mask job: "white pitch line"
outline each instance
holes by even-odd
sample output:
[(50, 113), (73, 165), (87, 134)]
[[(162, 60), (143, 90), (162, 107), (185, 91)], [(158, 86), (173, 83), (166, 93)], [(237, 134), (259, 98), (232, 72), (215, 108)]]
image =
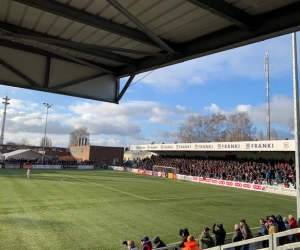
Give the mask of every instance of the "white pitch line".
[(152, 199), (149, 200), (153, 201), (165, 200), (180, 199), (185, 199), (200, 198), (206, 198), (215, 197), (232, 196), (237, 194), (225, 194), (223, 195), (214, 195), (198, 196), (182, 197), (176, 197), (166, 198)]
[(88, 183), (98, 186), (108, 189), (121, 193), (126, 194), (130, 196), (136, 197), (144, 200), (150, 201), (150, 199), (143, 197), (139, 196), (126, 192), (116, 189), (109, 187), (107, 187), (107, 186), (92, 182), (84, 180), (84, 179), (75, 178), (75, 177), (64, 174), (62, 175), (64, 175), (74, 179), (82, 181)]

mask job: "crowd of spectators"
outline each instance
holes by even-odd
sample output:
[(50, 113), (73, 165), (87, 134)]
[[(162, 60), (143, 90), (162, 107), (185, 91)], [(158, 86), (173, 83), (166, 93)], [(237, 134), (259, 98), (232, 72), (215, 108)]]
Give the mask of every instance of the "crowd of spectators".
[(64, 167), (62, 168), (67, 168), (68, 166), (87, 165), (94, 165), (94, 161), (90, 161), (84, 160), (86, 161), (68, 160), (54, 160), (44, 159), (44, 161), (43, 161), (40, 159), (27, 159), (23, 158), (21, 159), (7, 158), (9, 159), (5, 159), (4, 164), (17, 165), (18, 165), (21, 169), (23, 165), (60, 165)]
[[(241, 219), (238, 224), (233, 225), (234, 231), (231, 238), (227, 237), (228, 235), (222, 223), (215, 224), (211, 227), (205, 227), (198, 238), (194, 237), (187, 228), (181, 229), (179, 231), (179, 236), (181, 237), (181, 241), (177, 246), (183, 250), (201, 250), (210, 248), (216, 246), (221, 246), (230, 243), (234, 243), (256, 237), (270, 235), (292, 229), (298, 228), (297, 222), (292, 215), (282, 218), (281, 214), (277, 216), (271, 215), (263, 219), (259, 219), (260, 226), (258, 231), (253, 232), (248, 224), (247, 224), (245, 219)], [(152, 241), (146, 236), (141, 239), (141, 250), (149, 250), (155, 248), (165, 247), (166, 245), (160, 238), (159, 236), (155, 236)], [(278, 245), (282, 246), (286, 244), (296, 242), (298, 243), (300, 239), (300, 234), (298, 233), (279, 237)], [(133, 240), (123, 241), (129, 250), (138, 250), (137, 246)], [(269, 248), (269, 240), (262, 240), (257, 243), (261, 245), (256, 247), (262, 248)], [(250, 250), (250, 244), (245, 244), (242, 246), (237, 246), (233, 248), (236, 250)], [(153, 246), (152, 242), (156, 245)]]
[(211, 178), (260, 184), (264, 181), (271, 185), (275, 182), (278, 183), (289, 183), (295, 186), (295, 166), (293, 160), (275, 159), (261, 159), (239, 158), (230, 159), (223, 157), (181, 156), (175, 156), (161, 155), (155, 156), (154, 155), (136, 163), (137, 168), (148, 170), (152, 170), (154, 165), (157, 166), (171, 167), (176, 168), (176, 173), (178, 174), (196, 176), (207, 178)]

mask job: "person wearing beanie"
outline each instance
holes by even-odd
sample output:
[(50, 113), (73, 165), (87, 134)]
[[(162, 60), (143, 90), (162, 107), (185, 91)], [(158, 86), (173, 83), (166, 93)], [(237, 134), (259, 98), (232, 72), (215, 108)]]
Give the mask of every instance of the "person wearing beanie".
[(159, 248), (166, 247), (166, 244), (161, 240), (159, 236), (155, 236), (153, 239), (153, 243), (154, 243), (156, 248)]
[(187, 242), (184, 242), (185, 247), (181, 250), (200, 250), (202, 249), (198, 247), (198, 243), (195, 239), (193, 235), (189, 235), (187, 238)]
[(212, 233), (215, 234), (215, 245), (218, 246), (223, 245), (225, 241), (226, 236), (226, 232), (223, 227), (223, 224), (221, 223), (220, 222), (217, 226), (217, 230), (215, 230), (216, 224), (213, 225), (212, 229)]
[(142, 239), (141, 240), (142, 247), (141, 250), (150, 250), (152, 249), (152, 245), (150, 240), (148, 236), (146, 236)]
[(213, 239), (210, 235), (209, 232), (211, 229), (207, 227), (205, 227), (203, 231), (199, 237), (199, 245), (201, 249), (205, 249), (210, 248), (215, 246), (215, 243)]

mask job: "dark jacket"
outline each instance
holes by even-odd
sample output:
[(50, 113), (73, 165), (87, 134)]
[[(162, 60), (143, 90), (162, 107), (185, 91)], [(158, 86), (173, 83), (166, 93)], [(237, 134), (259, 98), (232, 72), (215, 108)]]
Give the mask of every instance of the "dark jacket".
[[(242, 241), (243, 237), (241, 232), (239, 228), (238, 230), (235, 230), (235, 232), (232, 238), (232, 242), (234, 242), (232, 243)], [(236, 250), (238, 250), (242, 248), (242, 246), (239, 246), (235, 247)]]
[(156, 246), (156, 248), (166, 247), (165, 243), (161, 240), (159, 236), (156, 236), (153, 238), (153, 242)]
[(236, 230), (232, 238), (232, 242), (237, 242), (242, 240), (243, 238), (241, 231), (239, 230), (240, 229)]
[(161, 240), (157, 243), (159, 244), (156, 244), (156, 248), (159, 248), (166, 247), (166, 244), (162, 241)]
[(181, 229), (180, 228), (179, 233), (182, 237), (182, 240), (180, 244), (177, 246), (181, 248), (185, 247), (184, 242), (187, 242), (187, 237), (189, 236), (189, 232), (187, 228), (183, 229)]
[(214, 245), (218, 246), (223, 245), (225, 241), (226, 236), (226, 232), (223, 227), (221, 227), (216, 230), (215, 231), (215, 226), (214, 224), (212, 231), (213, 234), (215, 234), (215, 242), (216, 244)]
[(203, 231), (199, 237), (199, 245), (201, 249), (206, 249), (212, 247), (216, 246), (215, 245), (215, 243), (213, 239), (209, 234), (208, 232)]
[(265, 225), (266, 224), (261, 224), (261, 226), (259, 232), (260, 236), (263, 236), (268, 235), (268, 231)]

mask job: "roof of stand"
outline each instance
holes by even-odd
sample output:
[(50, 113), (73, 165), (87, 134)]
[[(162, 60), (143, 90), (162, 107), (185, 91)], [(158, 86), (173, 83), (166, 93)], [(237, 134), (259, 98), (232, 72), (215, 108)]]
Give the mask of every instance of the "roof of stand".
[[(0, 0), (0, 54), (0, 80), (1, 84), (56, 93), (116, 103), (121, 99), (136, 74), (166, 66), (229, 49), (297, 31), (300, 27), (300, 1), (296, 0), (154, 0), (85, 0)], [(131, 76), (121, 91), (118, 78), (119, 79), (126, 76)]]

